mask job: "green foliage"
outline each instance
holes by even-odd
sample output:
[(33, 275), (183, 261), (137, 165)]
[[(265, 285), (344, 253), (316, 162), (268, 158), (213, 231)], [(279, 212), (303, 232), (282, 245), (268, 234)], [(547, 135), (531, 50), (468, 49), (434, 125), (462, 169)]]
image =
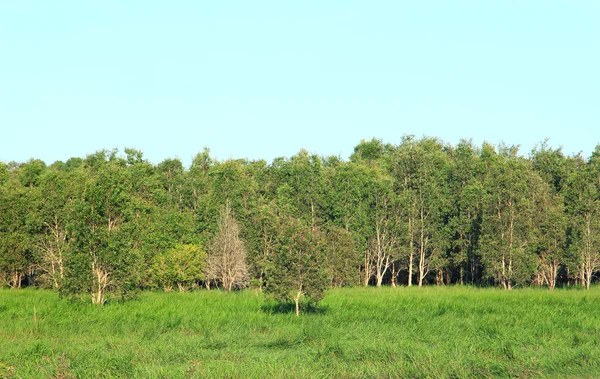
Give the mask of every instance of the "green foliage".
[(336, 226), (330, 226), (325, 233), (324, 262), (324, 266), (327, 271), (327, 275), (331, 286), (336, 287), (359, 285), (360, 280), (358, 267), (362, 264), (361, 254), (356, 245), (351, 233), (344, 229)]
[(4, 185), (9, 176), (9, 172), (8, 165), (5, 163), (0, 161), (0, 186)]
[(169, 249), (162, 253), (155, 256), (152, 266), (155, 283), (167, 292), (175, 286), (182, 292), (191, 288), (204, 278), (204, 272), (206, 265), (207, 253), (198, 245), (185, 244), (187, 245), (178, 244), (173, 248)]
[(592, 284), (600, 270), (600, 146), (589, 159), (567, 155), (543, 142), (525, 159), (515, 146), (483, 144), (479, 147), (464, 139), (454, 146), (435, 138), (404, 136), (397, 145), (374, 139), (361, 141), (348, 161), (336, 156), (324, 157), (302, 150), (288, 158), (277, 158), (271, 163), (241, 159), (215, 160), (207, 148), (195, 156), (189, 169), (178, 159), (167, 159), (157, 165), (148, 162), (141, 151), (131, 148), (99, 151), (84, 158), (73, 158), (47, 166), (43, 161), (0, 163), (0, 279), (11, 286), (28, 285), (52, 287), (69, 296), (96, 294), (100, 303), (113, 296), (126, 297), (142, 289), (156, 287), (155, 262), (169, 250), (181, 245), (209, 246), (218, 229), (219, 211), (229, 199), (246, 252), (243, 284), (251, 281), (256, 289), (286, 279), (281, 260), (290, 252), (291, 228), (309, 229), (315, 251), (305, 253), (320, 261), (329, 286), (405, 284), (412, 285), (466, 283), (507, 287), (526, 285), (554, 287)]
[(26, 163), (21, 165), (19, 169), (20, 175), (20, 180), (23, 187), (33, 187), (38, 186), (40, 181), (40, 177), (46, 166), (44, 162), (38, 159), (32, 159)]
[(25, 187), (20, 180), (23, 174), (22, 169), (16, 169), (11, 172), (8, 180), (0, 191), (0, 274), (9, 285), (14, 288), (20, 288), (26, 275), (35, 266), (35, 237), (41, 228), (38, 209), (40, 202), (40, 193), (38, 188), (27, 183)]
[(300, 300), (304, 299), (313, 303), (318, 303), (323, 297), (328, 284), (327, 273), (324, 265), (325, 259), (325, 246), (323, 238), (319, 231), (312, 230), (298, 220), (286, 217), (279, 220), (281, 230), (279, 231), (274, 253), (272, 257), (272, 263), (266, 288), (266, 292), (280, 303), (294, 302), (296, 306), (296, 313), (298, 316)]
[(94, 166), (87, 174), (83, 193), (74, 206), (75, 216), (71, 225), (74, 241), (66, 260), (65, 269), (65, 285), (61, 290), (63, 295), (76, 295), (86, 291), (92, 294), (92, 301), (101, 304), (106, 301), (106, 294), (110, 293), (121, 298), (129, 297), (137, 292), (144, 263), (136, 246), (135, 235), (135, 202), (131, 172), (126, 170), (113, 155), (109, 161), (102, 161), (102, 156), (94, 158)]

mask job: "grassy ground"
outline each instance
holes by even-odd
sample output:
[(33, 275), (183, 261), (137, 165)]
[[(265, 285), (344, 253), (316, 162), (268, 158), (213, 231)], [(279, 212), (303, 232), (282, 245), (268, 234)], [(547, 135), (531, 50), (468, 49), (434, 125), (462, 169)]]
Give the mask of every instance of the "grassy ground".
[(218, 377), (341, 377), (406, 378), (516, 377), (600, 377), (600, 287), (590, 291), (562, 290), (553, 291), (526, 289), (507, 292), (498, 289), (448, 288), (360, 288), (329, 291), (319, 311), (296, 318), (293, 314), (275, 312), (273, 307), (265, 306), (262, 296), (250, 291), (230, 294), (216, 291), (202, 291), (191, 293), (145, 293), (136, 301), (99, 307), (60, 301), (55, 293), (41, 290), (0, 290), (0, 377), (46, 378), (131, 377), (159, 378)]

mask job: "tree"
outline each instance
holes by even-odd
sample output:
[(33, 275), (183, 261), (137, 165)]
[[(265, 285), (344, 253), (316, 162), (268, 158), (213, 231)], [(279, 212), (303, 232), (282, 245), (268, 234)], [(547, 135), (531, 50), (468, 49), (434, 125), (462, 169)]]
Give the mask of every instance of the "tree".
[(37, 208), (40, 203), (41, 194), (38, 187), (38, 177), (32, 178), (36, 183), (18, 180), (25, 176), (20, 169), (16, 169), (11, 172), (10, 176), (4, 186), (0, 188), (0, 275), (4, 276), (10, 287), (20, 289), (23, 281), (27, 276), (31, 280), (36, 265), (35, 242), (38, 237), (41, 227)]
[(65, 273), (65, 261), (72, 239), (68, 226), (72, 221), (71, 217), (74, 212), (74, 205), (83, 188), (81, 185), (83, 172), (81, 169), (65, 171), (54, 166), (47, 170), (40, 180), (40, 188), (44, 194), (39, 211), (39, 216), (43, 226), (42, 232), (36, 244), (38, 255), (38, 268), (40, 272), (39, 278), (44, 286), (59, 289), (64, 279)]
[(353, 161), (358, 161), (362, 160), (375, 161), (380, 159), (388, 152), (393, 148), (389, 145), (384, 143), (380, 140), (373, 137), (370, 141), (363, 140), (354, 148), (354, 152), (350, 158)]
[(300, 220), (285, 216), (279, 219), (280, 229), (277, 238), (274, 256), (272, 258), (273, 271), (270, 273), (265, 291), (280, 303), (294, 302), (295, 306), (295, 315), (300, 316), (300, 300), (305, 299), (312, 303), (318, 303), (323, 297), (328, 284), (327, 272), (325, 267), (324, 248), (324, 243), (320, 232)]
[(261, 199), (253, 218), (255, 234), (257, 235), (255, 249), (252, 259), (252, 265), (254, 273), (255, 286), (262, 289), (268, 276), (270, 260), (274, 253), (274, 249), (277, 233), (277, 227), (276, 206), (274, 200), (269, 201), (265, 198)]
[(564, 212), (564, 204), (562, 196), (558, 195), (553, 195), (548, 191), (544, 191), (539, 201), (539, 210), (532, 220), (535, 225), (532, 224), (536, 239), (537, 260), (540, 285), (547, 285), (550, 290), (555, 289), (560, 268), (565, 262), (565, 258), (566, 216)]
[(116, 151), (107, 156), (105, 152), (99, 152), (87, 158), (82, 194), (74, 206), (74, 215), (72, 224), (73, 242), (68, 254), (65, 266), (65, 284), (59, 289), (62, 295), (71, 296), (87, 293), (92, 294), (92, 303), (101, 305), (107, 301), (109, 293), (124, 299), (133, 295), (138, 291), (141, 276), (144, 271), (139, 249), (136, 248), (134, 219), (137, 214), (134, 187), (130, 173), (126, 168), (125, 161), (116, 157)]
[(600, 144), (594, 152), (588, 162), (573, 173), (570, 178), (568, 194), (571, 217), (572, 250), (573, 252), (572, 265), (582, 286), (589, 289), (593, 276), (600, 266)]
[(338, 287), (354, 285), (359, 282), (358, 269), (361, 263), (361, 255), (357, 250), (351, 233), (342, 228), (335, 226), (329, 226), (325, 235), (326, 242), (325, 251), (325, 261), (331, 286)]
[(275, 183), (279, 189), (286, 186), (293, 195), (289, 197), (290, 203), (290, 209), (294, 209), (293, 217), (300, 218), (310, 224), (313, 229), (322, 224), (323, 219), (322, 214), (324, 200), (323, 163), (321, 158), (316, 155), (310, 155), (306, 150), (302, 150), (288, 160), (278, 160), (273, 162), (274, 168)]
[(152, 266), (155, 282), (159, 285), (166, 291), (170, 291), (176, 285), (181, 293), (192, 287), (199, 281), (204, 279), (204, 273), (206, 262), (207, 254), (199, 245), (183, 244), (179, 244), (174, 247), (165, 251), (161, 254), (156, 255)]
[(495, 152), (493, 147), (486, 145), (482, 151), (488, 174), (485, 183), (487, 191), (483, 219), (483, 233), (481, 246), (488, 276), (505, 289), (511, 289), (517, 284), (525, 283), (530, 279), (534, 269), (534, 262), (532, 254), (527, 254), (532, 242), (531, 229), (531, 220), (534, 204), (531, 197), (535, 195), (535, 177), (525, 160), (517, 155), (518, 149), (514, 147), (499, 146), (499, 153)]
[(6, 181), (9, 177), (9, 173), (8, 166), (6, 163), (0, 161), (0, 187), (3, 186)]
[(406, 136), (392, 157), (392, 172), (396, 182), (395, 189), (401, 205), (399, 218), (404, 221), (402, 240), (408, 247), (408, 285), (412, 286), (415, 257), (417, 266), (417, 282), (419, 287), (423, 285), (425, 278), (430, 270), (431, 259), (446, 249), (446, 241), (440, 233), (443, 227), (444, 215), (448, 206), (447, 190), (445, 186), (449, 165), (441, 143), (437, 139), (427, 138), (415, 142), (411, 136)]
[(247, 254), (245, 245), (240, 236), (240, 228), (234, 216), (229, 199), (226, 203), (221, 209), (216, 232), (211, 247), (211, 252), (208, 259), (207, 272), (207, 278), (210, 280), (219, 280), (221, 284), (228, 292), (235, 288), (244, 288), (248, 283), (248, 276), (246, 258)]
[(547, 140), (532, 150), (530, 158), (534, 170), (547, 186), (540, 186), (537, 199), (538, 205), (534, 214), (532, 229), (535, 238), (538, 268), (538, 285), (546, 285), (551, 290), (555, 288), (560, 270), (567, 262), (567, 232), (568, 224), (567, 211), (565, 207), (565, 197), (567, 193), (571, 168), (569, 163), (574, 160), (564, 157), (561, 149), (554, 149), (548, 146)]
[(463, 284), (467, 279), (473, 285), (479, 276), (479, 257), (477, 253), (478, 240), (480, 235), (482, 200), (484, 196), (484, 188), (481, 182), (481, 166), (477, 149), (468, 141), (462, 140), (452, 152), (450, 161), (451, 167), (448, 179), (449, 193), (451, 208), (447, 223), (451, 253), (450, 260), (453, 267), (458, 270), (458, 283)]
[(397, 257), (397, 240), (395, 230), (395, 224), (390, 204), (391, 200), (386, 196), (381, 197), (377, 196), (375, 207), (374, 206), (375, 224), (374, 233), (369, 240), (368, 251), (368, 255), (372, 257), (376, 280), (376, 286), (381, 287), (385, 275)]
[(333, 225), (342, 228), (351, 234), (360, 263), (356, 266), (357, 274), (362, 277), (362, 282), (366, 287), (374, 273), (372, 261), (368, 247), (368, 239), (373, 230), (372, 210), (373, 198), (378, 190), (380, 179), (383, 175), (382, 171), (374, 162), (358, 159), (353, 162), (340, 162), (336, 159), (330, 159), (324, 170), (325, 177), (324, 184), (325, 199), (324, 203), (325, 215), (329, 225)]

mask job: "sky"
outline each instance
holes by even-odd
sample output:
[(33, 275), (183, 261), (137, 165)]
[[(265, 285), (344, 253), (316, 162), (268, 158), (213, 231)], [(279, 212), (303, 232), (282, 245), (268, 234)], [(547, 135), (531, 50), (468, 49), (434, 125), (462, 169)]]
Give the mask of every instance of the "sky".
[(189, 164), (193, 156), (207, 146), (216, 159), (242, 158), (271, 160), (281, 156), (290, 157), (302, 149), (321, 155), (338, 155), (345, 160), (362, 139), (380, 138), (387, 143), (399, 144), (403, 135), (432, 136), (455, 145), (463, 137), (479, 145), (485, 141), (520, 146), (525, 157), (536, 144), (549, 137), (549, 146), (562, 147), (565, 154), (590, 153), (600, 141), (600, 0), (575, 0), (335, 1), (146, 1), (38, 1), (0, 1), (0, 161), (24, 161), (36, 157), (48, 163), (87, 155), (101, 149), (132, 147), (143, 151), (145, 158), (154, 163), (176, 157)]

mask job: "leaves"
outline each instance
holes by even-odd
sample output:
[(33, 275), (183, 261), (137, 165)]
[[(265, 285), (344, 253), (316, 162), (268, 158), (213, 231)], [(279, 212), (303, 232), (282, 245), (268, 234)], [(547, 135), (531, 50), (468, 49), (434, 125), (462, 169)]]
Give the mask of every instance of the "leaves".
[[(589, 284), (600, 269), (600, 146), (587, 160), (580, 156), (567, 156), (543, 142), (525, 159), (515, 146), (482, 144), (479, 148), (465, 139), (454, 147), (435, 138), (404, 136), (397, 146), (375, 139), (359, 142), (349, 160), (338, 157), (324, 157), (301, 150), (296, 155), (267, 162), (242, 159), (215, 160), (206, 148), (195, 156), (189, 169), (178, 159), (168, 159), (154, 166), (138, 149), (107, 150), (49, 165), (35, 159), (22, 163), (0, 163), (0, 280), (15, 287), (25, 283), (57, 288), (65, 296), (89, 295), (102, 287), (107, 297), (127, 297), (144, 288), (179, 286), (183, 288), (209, 281), (221, 283), (228, 289), (243, 287), (250, 282), (282, 299), (318, 299), (328, 286), (407, 283), (421, 285), (454, 283), (495, 284), (510, 288), (516, 285), (542, 285)], [(202, 275), (195, 269), (202, 266), (202, 249), (192, 253), (191, 246), (206, 246), (211, 256)], [(244, 259), (228, 259), (232, 251)]]

